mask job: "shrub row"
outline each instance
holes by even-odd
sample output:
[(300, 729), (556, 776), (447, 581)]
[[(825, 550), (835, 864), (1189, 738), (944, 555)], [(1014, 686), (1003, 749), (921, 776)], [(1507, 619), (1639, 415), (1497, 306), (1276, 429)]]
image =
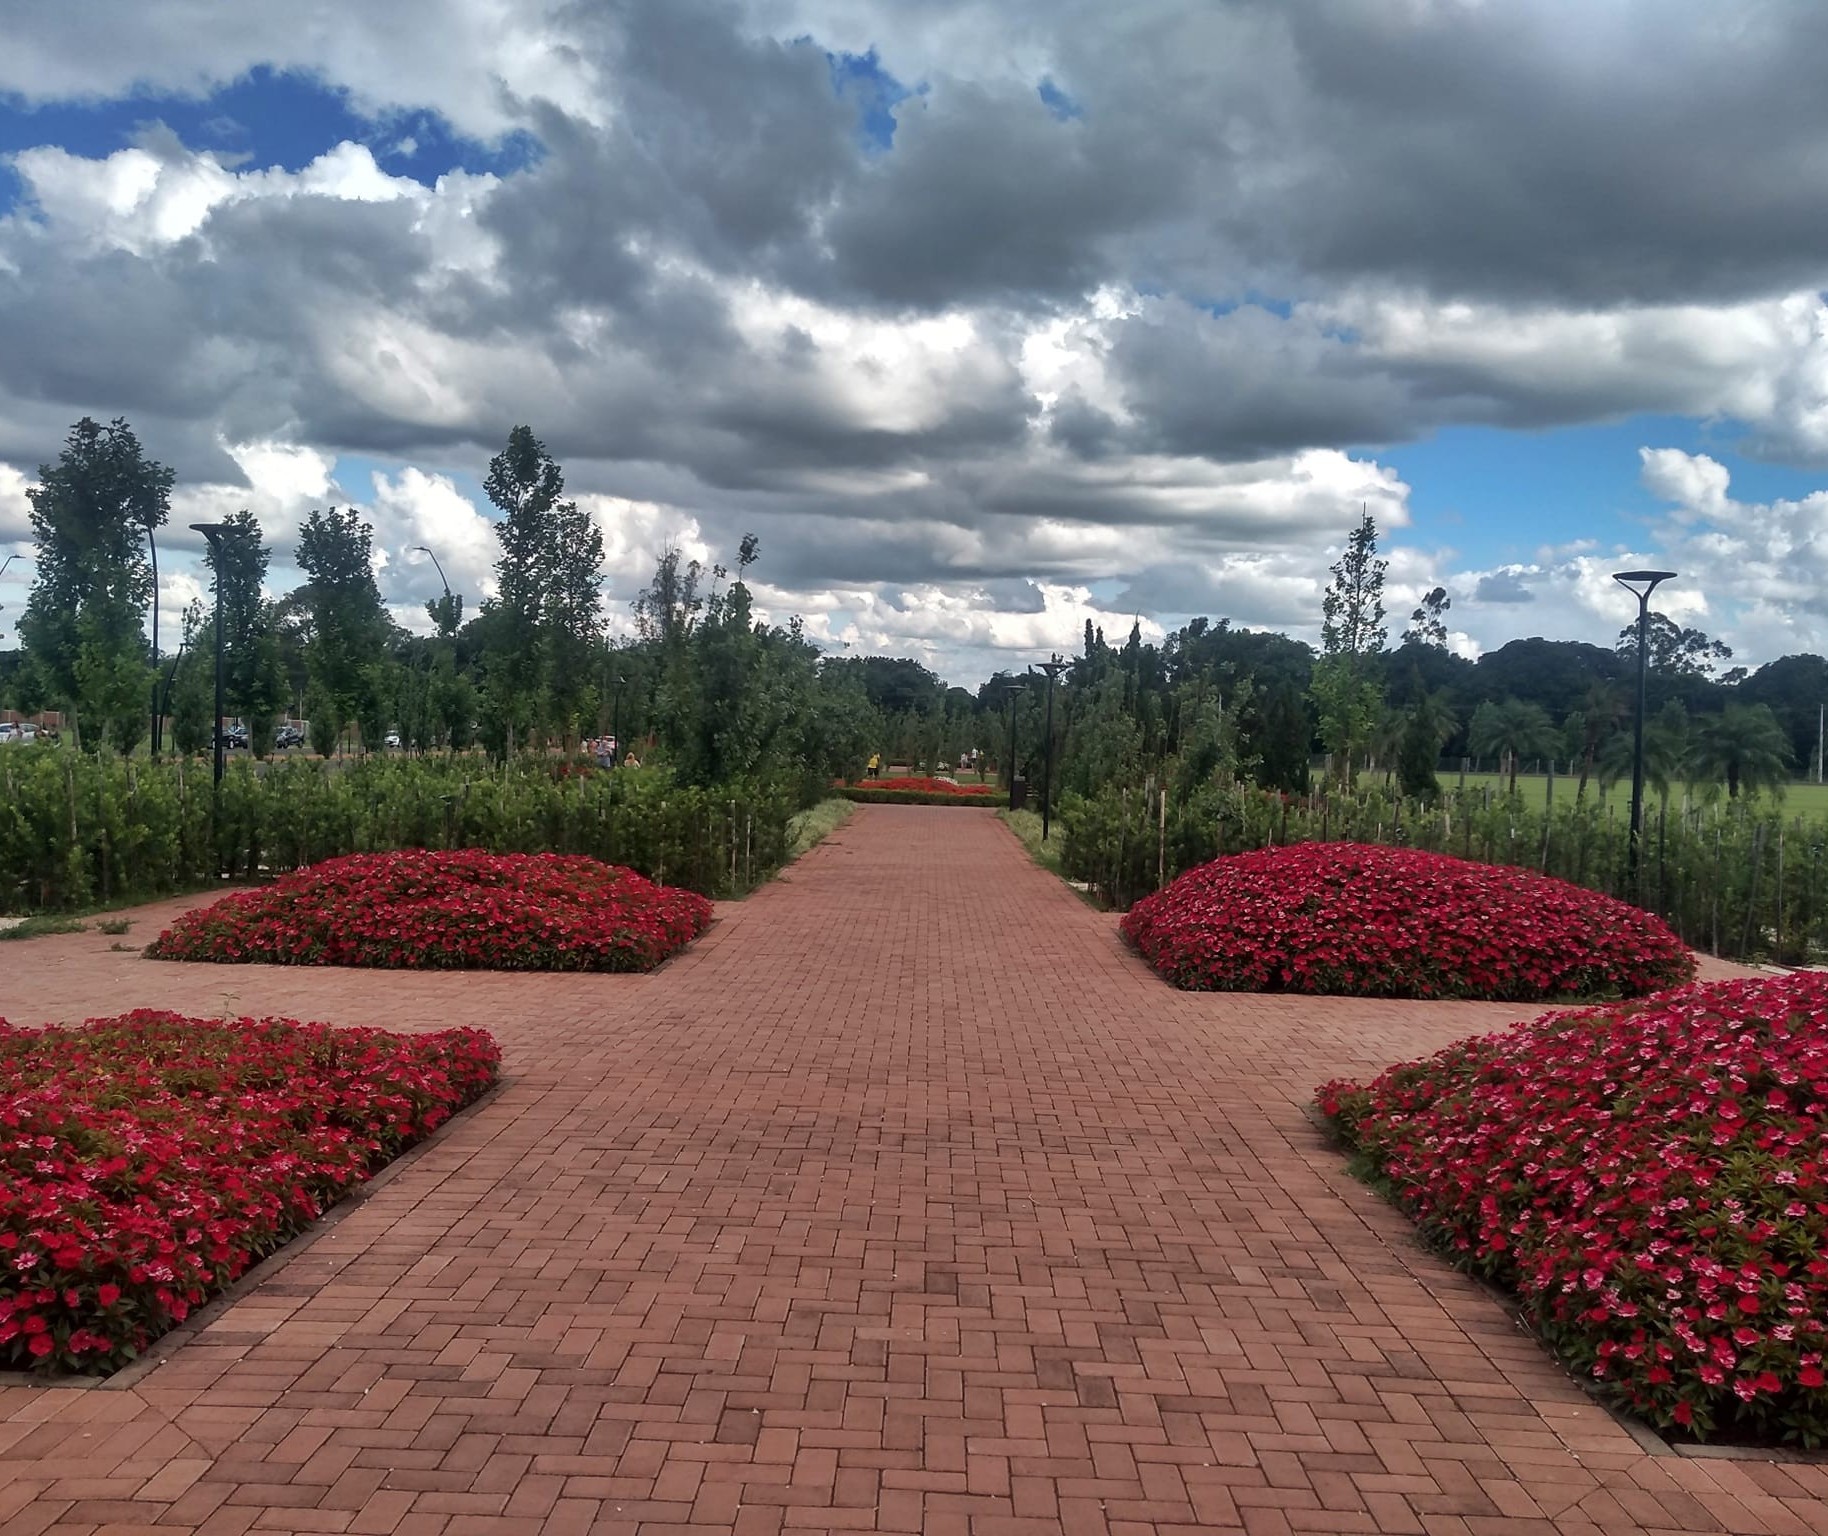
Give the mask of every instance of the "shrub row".
[(149, 898), (206, 884), (221, 870), (236, 877), (280, 873), (344, 854), (418, 847), (583, 854), (633, 869), (651, 879), (713, 895), (737, 894), (770, 877), (787, 858), (787, 825), (799, 802), (794, 791), (766, 786), (687, 787), (652, 769), (596, 772), (586, 766), (527, 758), (498, 768), (477, 757), (232, 762), (222, 786), (220, 828), (212, 832), (212, 781), (208, 763), (86, 756), (48, 746), (0, 751), (0, 912), (30, 913)]

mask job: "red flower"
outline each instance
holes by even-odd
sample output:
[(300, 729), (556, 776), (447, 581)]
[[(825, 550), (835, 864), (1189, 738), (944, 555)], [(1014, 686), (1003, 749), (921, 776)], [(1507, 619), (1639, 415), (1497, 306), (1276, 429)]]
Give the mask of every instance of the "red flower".
[(1121, 931), (1174, 985), (1191, 990), (1285, 991), (1386, 997), (1467, 998), (1521, 1001), (1652, 991), (1692, 978), (1695, 963), (1685, 946), (1659, 919), (1618, 900), (1522, 869), (1482, 864), (1413, 849), (1355, 844), (1319, 843), (1264, 849), (1217, 860), (1193, 870), (1130, 909)]
[(356, 1184), (482, 1092), (496, 1077), (500, 1053), (488, 1035), (470, 1029), (411, 1036), (272, 1020), (228, 1023), (143, 1011), (70, 1029), (24, 1030), (0, 1024), (0, 1303), (0, 1364), (106, 1371), (127, 1362), (198, 1304), (283, 1243)]
[(491, 854), (478, 850), (349, 855), (296, 871), (263, 888), (235, 894), (184, 915), (149, 946), (148, 954), (163, 959), (413, 968), (478, 968), (524, 970), (639, 971), (652, 969), (696, 937), (711, 922), (712, 903), (693, 892), (656, 885), (630, 870), (581, 856)]
[(1324, 1084), (1316, 1099), (1433, 1242), (1464, 1267), (1516, 1291), (1537, 1332), (1571, 1369), (1596, 1379), (1620, 1404), (1657, 1424), (1705, 1435), (1723, 1428), (1773, 1442), (1828, 1443), (1828, 1267), (1819, 1256), (1828, 1249), (1828, 973), (1691, 986), (1639, 1001), (1550, 1016), (1388, 1071), (1368, 1085)]

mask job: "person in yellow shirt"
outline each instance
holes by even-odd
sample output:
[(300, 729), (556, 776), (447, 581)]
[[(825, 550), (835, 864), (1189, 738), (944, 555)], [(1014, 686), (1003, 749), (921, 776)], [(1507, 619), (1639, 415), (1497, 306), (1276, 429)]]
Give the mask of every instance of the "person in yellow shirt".
[(868, 776), (872, 778), (879, 776), (881, 765), (880, 753), (872, 753), (867, 763)]

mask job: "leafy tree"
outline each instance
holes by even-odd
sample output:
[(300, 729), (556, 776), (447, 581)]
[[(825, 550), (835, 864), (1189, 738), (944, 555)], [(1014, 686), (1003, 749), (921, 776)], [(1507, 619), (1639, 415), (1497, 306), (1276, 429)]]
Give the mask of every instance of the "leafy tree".
[(1376, 728), (1381, 712), (1383, 691), (1373, 669), (1373, 658), (1382, 650), (1387, 636), (1382, 592), (1388, 562), (1376, 557), (1377, 529), (1368, 512), (1349, 537), (1344, 555), (1330, 568), (1333, 579), (1323, 599), (1323, 655), (1315, 666), (1310, 691), (1318, 710), (1321, 738), (1334, 757), (1339, 778), (1348, 785), (1354, 782), (1358, 761)]
[(372, 571), (372, 530), (353, 509), (330, 508), (327, 512), (311, 511), (302, 527), (297, 561), (308, 577), (306, 600), (311, 620), (307, 659), (315, 694), (311, 717), (314, 746), (326, 738), (317, 727), (321, 718), (333, 744), (351, 720), (385, 729), (380, 681), (381, 659), (391, 630)]
[(86, 416), (71, 429), (57, 464), (40, 466), (40, 483), (27, 491), (36, 550), (35, 575), (18, 633), (51, 694), (66, 704), (78, 722), (86, 715), (122, 750), (130, 749), (145, 728), (150, 677), (142, 618), (153, 592), (153, 579), (142, 535), (167, 520), (173, 471), (146, 457), (125, 419), (102, 426)]
[(1295, 685), (1284, 680), (1271, 691), (1261, 711), (1260, 724), (1250, 743), (1256, 758), (1255, 780), (1261, 787), (1300, 795), (1309, 790), (1312, 741), (1312, 726)]
[(173, 744), (182, 755), (192, 756), (213, 750), (210, 721), (213, 706), (213, 621), (205, 618), (201, 603), (191, 602), (183, 617), (183, 642), (172, 680), (170, 709)]
[[(1676, 677), (1712, 677), (1718, 664), (1732, 659), (1731, 646), (1711, 638), (1699, 629), (1682, 627), (1663, 614), (1652, 612), (1649, 616), (1647, 630), (1648, 670), (1653, 673)], [(1638, 628), (1635, 622), (1621, 630), (1616, 647), (1617, 653), (1631, 668), (1636, 669)]]
[(1509, 698), (1501, 702), (1487, 701), (1479, 706), (1470, 725), (1470, 738), (1475, 756), (1496, 758), (1509, 774), (1509, 792), (1515, 794), (1520, 763), (1524, 758), (1547, 757), (1553, 753), (1557, 744), (1557, 735), (1547, 714), (1539, 705)]
[(1690, 748), (1691, 760), (1698, 776), (1726, 782), (1729, 798), (1783, 785), (1787, 776), (1790, 750), (1783, 730), (1773, 712), (1766, 705), (1734, 703), (1717, 716), (1704, 717), (1695, 723)]
[(1443, 586), (1436, 586), (1425, 595), (1421, 603), (1411, 614), (1409, 627), (1404, 634), (1404, 644), (1445, 648), (1447, 639), (1445, 616), (1451, 607), (1451, 599)]
[(1436, 769), (1441, 747), (1453, 731), (1456, 721), (1443, 699), (1418, 688), (1403, 716), (1403, 733), (1398, 747), (1397, 768), (1399, 787), (1405, 796), (1434, 800), (1440, 792)]
[(260, 756), (270, 756), (288, 691), (278, 635), (279, 615), (275, 606), (263, 597), (263, 586), (270, 559), (258, 520), (245, 508), (225, 518), (223, 530), (206, 550), (205, 563), (212, 576), (212, 591), (219, 593), (223, 627), (225, 708), (248, 723), (252, 749)]

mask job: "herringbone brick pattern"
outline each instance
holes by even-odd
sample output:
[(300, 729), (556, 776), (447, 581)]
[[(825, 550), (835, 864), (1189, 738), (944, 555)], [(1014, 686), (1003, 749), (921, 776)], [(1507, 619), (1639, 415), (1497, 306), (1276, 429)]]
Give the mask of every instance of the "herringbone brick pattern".
[(15, 1021), (70, 1020), (140, 1004), (422, 1027), (463, 1021), (492, 1028), (506, 1046), (506, 1086), (265, 1282), (127, 1388), (0, 1387), (0, 1531), (49, 1532), (677, 1533), (878, 1530), (967, 1536), (1218, 1531), (1347, 1533), (1828, 1532), (1828, 1474), (1816, 1467), (1651, 1455), (1561, 1376), (1495, 1303), (1415, 1247), (1401, 1221), (1347, 1177), (1302, 1108), (1315, 1084), (1509, 1021), (1508, 1008), (1177, 995), (1121, 947), (1113, 924), (1033, 866), (988, 812), (871, 806), (776, 885), (733, 908), (688, 956), (651, 978), (398, 975), (157, 964), (111, 950), (95, 933), (9, 945), (0, 1008)]

